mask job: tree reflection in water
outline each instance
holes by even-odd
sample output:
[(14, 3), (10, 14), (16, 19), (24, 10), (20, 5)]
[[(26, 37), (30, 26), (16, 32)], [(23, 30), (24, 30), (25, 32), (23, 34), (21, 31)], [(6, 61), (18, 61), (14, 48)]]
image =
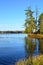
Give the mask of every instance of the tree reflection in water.
[(39, 41), (39, 45), (40, 53), (43, 54), (43, 39), (40, 39)]
[(25, 40), (25, 47), (27, 54), (27, 58), (31, 57), (30, 58), (30, 65), (33, 65), (32, 59), (32, 55), (36, 47), (35, 39), (29, 38), (30, 37), (26, 37)]
[[(21, 65), (22, 62), (22, 65), (43, 65), (43, 39), (37, 38), (39, 39), (33, 38), (25, 37), (25, 43), (26, 55), (26, 59), (24, 59), (24, 60), (20, 62), (21, 63), (17, 65)], [(34, 55), (35, 52), (35, 57)]]

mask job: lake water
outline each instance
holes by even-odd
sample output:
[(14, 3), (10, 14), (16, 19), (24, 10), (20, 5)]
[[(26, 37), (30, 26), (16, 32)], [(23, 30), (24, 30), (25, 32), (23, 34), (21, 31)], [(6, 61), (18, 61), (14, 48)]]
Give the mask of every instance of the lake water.
[[(26, 41), (27, 37), (26, 39), (27, 35), (25, 34), (0, 34), (0, 65), (15, 65), (15, 61), (16, 62), (21, 59), (23, 59), (28, 56), (29, 56), (29, 53), (28, 44), (26, 44), (27, 42), (26, 43), (27, 39)], [(29, 37), (28, 42), (29, 40), (29, 44), (31, 40), (32, 42), (30, 43), (32, 43), (37, 46), (35, 46), (35, 47), (32, 55), (36, 55), (40, 53), (39, 48), (39, 39), (30, 39)], [(42, 40), (42, 42), (43, 42), (43, 41)]]

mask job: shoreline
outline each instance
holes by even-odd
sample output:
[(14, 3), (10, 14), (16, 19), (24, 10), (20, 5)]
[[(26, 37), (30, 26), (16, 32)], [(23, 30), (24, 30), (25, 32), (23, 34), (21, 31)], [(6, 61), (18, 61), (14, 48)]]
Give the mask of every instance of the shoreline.
[(13, 33), (11, 34), (16, 33), (24, 33), (22, 29), (22, 31), (18, 30), (14, 31), (16, 30), (12, 31), (14, 30), (8, 30), (6, 31), (0, 31), (0, 34), (5, 34), (9, 33), (7, 34)]
[(43, 38), (43, 34), (33, 34), (35, 33), (31, 34), (33, 33), (27, 35), (32, 38)]

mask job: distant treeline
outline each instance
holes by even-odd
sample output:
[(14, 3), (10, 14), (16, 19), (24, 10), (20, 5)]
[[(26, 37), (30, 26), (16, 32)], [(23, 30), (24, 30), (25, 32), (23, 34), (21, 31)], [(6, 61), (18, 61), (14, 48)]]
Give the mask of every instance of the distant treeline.
[(0, 31), (0, 34), (4, 34), (7, 33), (5, 34), (10, 33), (23, 33), (23, 31)]

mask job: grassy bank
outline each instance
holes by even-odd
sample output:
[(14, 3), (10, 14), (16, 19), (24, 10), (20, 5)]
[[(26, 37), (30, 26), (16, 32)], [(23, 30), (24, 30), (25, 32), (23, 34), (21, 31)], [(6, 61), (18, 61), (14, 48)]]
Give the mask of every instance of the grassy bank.
[[(32, 61), (33, 65), (43, 65), (43, 55), (40, 54), (40, 55), (32, 57)], [(20, 60), (14, 65), (29, 65), (31, 62), (30, 56), (28, 59)]]
[(30, 34), (27, 36), (34, 38), (43, 38), (43, 34)]

